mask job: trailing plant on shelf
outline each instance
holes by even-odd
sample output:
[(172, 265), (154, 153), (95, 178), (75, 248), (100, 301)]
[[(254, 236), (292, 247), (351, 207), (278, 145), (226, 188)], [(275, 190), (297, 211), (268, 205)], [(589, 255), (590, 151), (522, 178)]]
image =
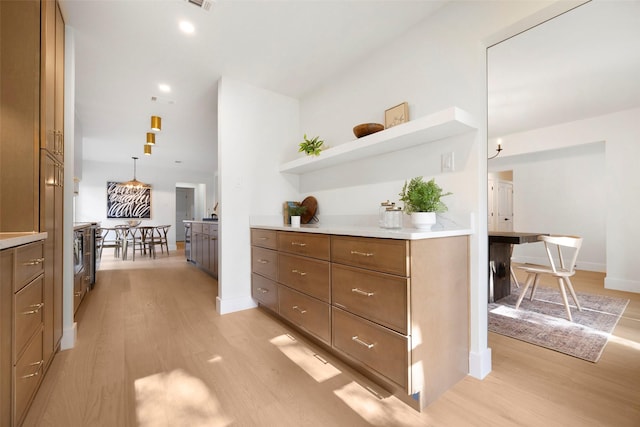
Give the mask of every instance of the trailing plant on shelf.
[(409, 214), (416, 212), (443, 212), (447, 211), (447, 207), (440, 199), (445, 196), (453, 194), (450, 192), (444, 193), (441, 187), (435, 183), (434, 178), (427, 182), (424, 181), (422, 176), (411, 179), (409, 182), (405, 181), (402, 191), (399, 195), (402, 197), (399, 199), (405, 203), (404, 211)]
[(307, 135), (305, 133), (304, 137), (304, 141), (299, 144), (299, 152), (303, 152), (309, 155), (319, 156), (322, 150), (322, 146), (324, 142), (323, 140), (319, 140), (319, 136), (317, 136), (312, 139), (308, 139)]

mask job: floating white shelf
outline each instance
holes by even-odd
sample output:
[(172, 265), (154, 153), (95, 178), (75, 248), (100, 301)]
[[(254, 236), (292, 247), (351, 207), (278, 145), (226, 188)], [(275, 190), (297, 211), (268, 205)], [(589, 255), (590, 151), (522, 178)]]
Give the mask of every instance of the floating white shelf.
[(291, 161), (281, 165), (280, 172), (284, 173), (301, 174), (356, 160), (379, 155), (400, 150), (477, 130), (478, 126), (472, 116), (467, 112), (456, 107), (452, 107), (423, 117), (358, 139), (333, 147), (321, 152), (319, 157), (308, 156)]

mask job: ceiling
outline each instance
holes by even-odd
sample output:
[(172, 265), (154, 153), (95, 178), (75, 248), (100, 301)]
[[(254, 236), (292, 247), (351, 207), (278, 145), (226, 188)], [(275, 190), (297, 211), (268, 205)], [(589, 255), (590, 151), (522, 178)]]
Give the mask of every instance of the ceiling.
[[(264, 1), (217, 0), (209, 12), (183, 0), (60, 0), (66, 25), (73, 28), (75, 41), (76, 113), (83, 135), (83, 160), (131, 163), (131, 156), (139, 156), (141, 175), (145, 165), (163, 169), (176, 168), (213, 173), (216, 169), (216, 117), (217, 80), (222, 76), (233, 78), (253, 85), (298, 98), (406, 31), (437, 10), (444, 1), (312, 1), (306, 0)], [(157, 135), (152, 157), (142, 156), (151, 115), (162, 116), (162, 131)], [(177, 26), (182, 19), (194, 23), (195, 33), (187, 36)], [(170, 94), (161, 93), (157, 87), (161, 82), (171, 86)]]
[[(209, 12), (182, 0), (60, 0), (67, 25), (73, 28), (76, 51), (76, 113), (83, 131), (83, 160), (131, 163), (131, 156), (139, 156), (141, 177), (146, 166), (159, 169), (176, 168), (209, 173), (216, 172), (216, 115), (217, 79), (225, 76), (293, 97), (299, 98), (399, 36), (434, 13), (446, 1), (287, 0), (275, 1), (217, 0)], [(591, 2), (489, 49), (489, 133), (492, 137), (640, 106), (640, 85), (636, 83), (640, 70), (640, 0)], [(157, 135), (152, 157), (142, 156), (142, 150), (151, 115), (161, 115), (164, 129)], [(192, 21), (196, 29), (194, 34), (186, 35), (177, 28), (180, 20)], [(167, 95), (159, 91), (158, 83), (168, 83), (172, 89)]]
[(489, 137), (494, 138), (518, 132), (605, 114), (632, 108), (640, 107), (640, 85), (637, 80), (640, 75), (640, 1), (592, 1), (495, 46), (489, 49), (488, 56)]

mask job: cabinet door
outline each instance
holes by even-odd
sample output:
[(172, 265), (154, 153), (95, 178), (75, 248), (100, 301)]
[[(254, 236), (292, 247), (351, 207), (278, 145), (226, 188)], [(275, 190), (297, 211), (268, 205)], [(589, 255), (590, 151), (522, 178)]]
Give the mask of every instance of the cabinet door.
[(64, 82), (64, 28), (65, 24), (62, 16), (58, 2), (56, 0), (55, 5), (55, 62), (54, 93), (54, 127), (55, 131), (54, 142), (54, 152), (62, 161), (64, 156)]
[(217, 230), (210, 230), (209, 241), (208, 239), (209, 251), (209, 270), (212, 275), (217, 278), (218, 276), (218, 259), (217, 254), (218, 250), (217, 243), (218, 243), (217, 236)]
[(0, 1), (0, 38), (2, 45), (0, 68), (0, 147), (0, 231), (33, 231), (39, 229), (38, 204), (39, 170), (39, 145), (38, 141), (39, 123), (39, 88), (38, 84), (40, 68), (40, 1)]
[(41, 24), (41, 86), (40, 109), (41, 113), (40, 142), (41, 147), (56, 155), (56, 137), (54, 116), (55, 106), (55, 97), (56, 47), (55, 43), (56, 31), (56, 3), (53, 1), (41, 1)]

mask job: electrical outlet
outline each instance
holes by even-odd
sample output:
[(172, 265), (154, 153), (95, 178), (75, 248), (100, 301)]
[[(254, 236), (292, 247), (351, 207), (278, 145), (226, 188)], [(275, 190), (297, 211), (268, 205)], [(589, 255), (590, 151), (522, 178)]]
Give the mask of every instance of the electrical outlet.
[(455, 170), (454, 159), (454, 152), (449, 152), (441, 155), (441, 171), (444, 172), (452, 172)]

